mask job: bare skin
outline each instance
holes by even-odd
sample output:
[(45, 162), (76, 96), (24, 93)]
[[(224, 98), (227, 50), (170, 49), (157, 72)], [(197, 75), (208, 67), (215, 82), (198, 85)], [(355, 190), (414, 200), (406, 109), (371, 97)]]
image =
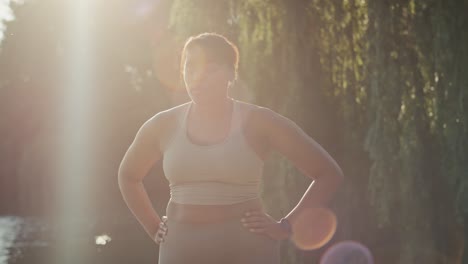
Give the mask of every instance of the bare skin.
[[(314, 180), (298, 203), (286, 217), (292, 222), (304, 209), (326, 206), (333, 196), (344, 177), (342, 171), (333, 158), (315, 141), (291, 120), (265, 107), (255, 106), (246, 118), (242, 131), (248, 143), (261, 159), (265, 160), (273, 151), (283, 155), (290, 161), (306, 176)], [(163, 151), (169, 137), (177, 127), (176, 119), (188, 105), (184, 104), (158, 113), (142, 125), (120, 164), (118, 177), (120, 189), (127, 205), (151, 238), (158, 244), (164, 241), (164, 236), (167, 232), (167, 227), (153, 208), (142, 183), (150, 168), (163, 157)], [(228, 83), (233, 74), (223, 66), (210, 65), (209, 67), (202, 66), (203, 52), (193, 48), (187, 55), (186, 65), (184, 69), (185, 83), (193, 104), (187, 120), (187, 135), (195, 144), (208, 145), (219, 143), (228, 135), (232, 108), (232, 99), (227, 95)], [(274, 239), (286, 239), (289, 233), (282, 229), (277, 221), (263, 210), (260, 202), (254, 200), (242, 219), (245, 227), (251, 232), (264, 234)], [(234, 211), (236, 205), (188, 205), (178, 204), (175, 208), (181, 217), (199, 218), (205, 222), (220, 220), (222, 216)], [(248, 103), (240, 102), (241, 111)], [(190, 69), (197, 69), (194, 74)]]

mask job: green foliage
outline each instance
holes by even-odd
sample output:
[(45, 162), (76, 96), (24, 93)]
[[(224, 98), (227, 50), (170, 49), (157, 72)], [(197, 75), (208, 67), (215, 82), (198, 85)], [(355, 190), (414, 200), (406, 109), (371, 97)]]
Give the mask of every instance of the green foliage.
[[(462, 253), (456, 234), (462, 231), (462, 220), (467, 218), (468, 190), (468, 115), (467, 111), (468, 75), (462, 73), (468, 65), (468, 34), (464, 29), (468, 24), (463, 12), (467, 10), (467, 4), (460, 1), (407, 0), (393, 2), (348, 0), (278, 1), (225, 1), (226, 11), (210, 16), (204, 6), (220, 7), (217, 1), (205, 1), (197, 7), (182, 6), (186, 1), (176, 1), (173, 10), (180, 10), (179, 16), (174, 16), (173, 25), (185, 34), (198, 27), (208, 27), (235, 16), (237, 23), (228, 26), (216, 25), (221, 32), (233, 32), (241, 52), (241, 76), (255, 94), (255, 102), (273, 108), (295, 120), (312, 136), (328, 149), (336, 149), (335, 155), (344, 169), (348, 181), (338, 199), (337, 211), (347, 218), (352, 211), (359, 210), (370, 219), (355, 217), (340, 235), (370, 241), (390, 240), (398, 250), (397, 263), (451, 263)], [(284, 160), (279, 158), (267, 166), (278, 175), (286, 176), (292, 189), (285, 199), (289, 201), (282, 208), (293, 205), (298, 196), (292, 193), (303, 193), (304, 178)], [(393, 229), (394, 237), (379, 238), (377, 233)], [(330, 133), (330, 128), (340, 128), (339, 132)], [(354, 201), (341, 207), (340, 201)], [(373, 230), (374, 235), (363, 234)], [(454, 228), (446, 229), (447, 224)]]
[[(468, 263), (467, 221), (468, 217), (468, 80), (468, 32), (467, 1), (406, 0), (390, 1), (362, 0), (317, 0), (303, 1), (257, 0), (227, 1), (211, 0), (173, 0), (170, 6), (169, 19), (159, 52), (163, 54), (168, 45), (179, 52), (188, 36), (204, 32), (219, 32), (237, 43), (241, 54), (239, 81), (252, 96), (250, 101), (269, 107), (295, 121), (335, 157), (345, 173), (345, 183), (333, 205), (340, 224), (334, 240), (349, 239), (361, 241), (372, 249), (378, 263), (458, 263), (464, 253), (463, 263)], [(5, 110), (0, 123), (6, 127), (18, 120), (24, 131), (43, 130), (53, 123), (45, 105), (49, 105), (46, 94), (59, 94), (62, 84), (49, 77), (61, 72), (63, 60), (56, 47), (61, 47), (66, 31), (61, 22), (48, 21), (54, 17), (65, 20), (60, 13), (46, 17), (29, 15), (43, 13), (50, 6), (38, 3), (25, 9), (24, 18), (7, 25), (12, 34), (3, 42), (0, 64), (2, 106)], [(157, 81), (146, 73), (151, 72), (150, 50), (135, 41), (140, 24), (125, 20), (127, 7), (122, 3), (120, 16), (107, 24), (122, 23), (129, 37), (122, 39), (120, 31), (105, 31), (118, 37), (107, 39), (99, 34), (98, 41), (106, 44), (99, 48), (101, 63), (109, 74), (99, 74), (99, 81), (106, 88), (102, 93), (113, 95), (114, 100), (125, 101), (132, 110), (122, 107), (119, 116), (127, 113), (136, 125), (156, 110), (138, 108), (144, 98), (150, 102), (158, 99), (156, 108), (162, 109), (167, 100), (161, 87), (151, 92)], [(266, 165), (263, 192), (266, 205), (276, 219), (282, 217), (298, 202), (310, 181), (281, 156), (275, 154)], [(26, 138), (47, 142), (36, 135), (20, 134), (11, 129), (3, 133), (0, 151), (9, 157), (3, 164), (3, 173), (12, 173), (20, 157), (28, 153)], [(13, 114), (33, 103), (16, 104), (8, 98), (19, 98), (28, 91), (38, 91), (44, 96), (30, 96), (44, 105), (44, 113), (19, 117)], [(317, 260), (317, 256), (307, 256), (286, 243), (282, 248), (285, 263), (310, 263)], [(39, 24), (35, 32), (45, 38), (33, 39), (38, 52), (30, 49), (33, 37), (25, 28)], [(54, 10), (61, 10), (63, 4), (57, 2)], [(125, 67), (131, 72), (132, 76), (124, 75)], [(143, 86), (137, 89), (127, 89), (133, 85)], [(62, 52), (71, 52), (66, 44)], [(127, 135), (134, 135), (129, 127)], [(17, 155), (9, 155), (14, 148)], [(49, 30), (48, 24), (57, 25)]]

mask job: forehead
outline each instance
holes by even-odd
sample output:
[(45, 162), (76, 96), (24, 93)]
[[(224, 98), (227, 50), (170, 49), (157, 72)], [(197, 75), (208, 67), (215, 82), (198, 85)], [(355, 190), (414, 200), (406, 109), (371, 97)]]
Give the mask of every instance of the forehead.
[(186, 50), (185, 59), (185, 63), (194, 64), (204, 64), (208, 63), (208, 55), (204, 49), (196, 45), (195, 45), (191, 47), (190, 47)]

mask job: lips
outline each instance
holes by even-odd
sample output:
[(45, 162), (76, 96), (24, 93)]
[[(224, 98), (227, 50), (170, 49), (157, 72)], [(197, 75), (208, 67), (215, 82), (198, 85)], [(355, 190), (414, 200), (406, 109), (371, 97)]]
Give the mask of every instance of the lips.
[(190, 92), (191, 96), (199, 98), (204, 97), (205, 97), (206, 93), (204, 93), (201, 91), (192, 91)]
[(204, 93), (204, 89), (201, 87), (197, 87), (199, 88), (194, 88), (190, 89), (190, 93), (200, 95), (198, 94), (202, 94)]

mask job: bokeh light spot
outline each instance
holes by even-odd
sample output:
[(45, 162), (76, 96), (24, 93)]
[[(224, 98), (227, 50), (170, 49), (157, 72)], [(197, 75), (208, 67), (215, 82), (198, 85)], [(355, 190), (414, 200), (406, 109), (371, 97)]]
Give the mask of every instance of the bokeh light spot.
[(369, 249), (365, 246), (358, 242), (354, 241), (344, 241), (336, 244), (329, 248), (323, 255), (319, 263), (322, 264), (373, 264), (373, 258), (371, 253)]
[(293, 232), (292, 241), (297, 247), (303, 250), (311, 250), (319, 248), (326, 244), (333, 236), (336, 230), (337, 222), (335, 214), (330, 209), (324, 208), (310, 208), (312, 209), (307, 209), (296, 218), (292, 223)]

